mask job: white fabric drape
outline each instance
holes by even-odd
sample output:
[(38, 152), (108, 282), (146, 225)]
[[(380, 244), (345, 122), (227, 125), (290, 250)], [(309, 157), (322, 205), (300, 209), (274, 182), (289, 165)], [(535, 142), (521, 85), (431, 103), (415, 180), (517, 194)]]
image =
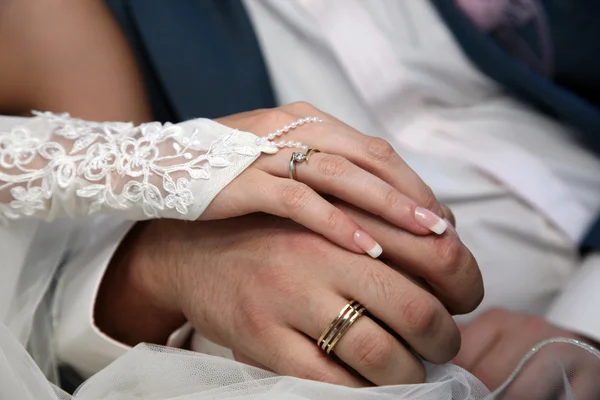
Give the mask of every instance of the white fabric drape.
[[(428, 380), (427, 384), (380, 387), (357, 389), (281, 376), (226, 359), (196, 353), (150, 345), (139, 345), (84, 383), (72, 397), (49, 383), (33, 361), (6, 327), (0, 324), (0, 397), (8, 399), (37, 400), (112, 400), (135, 399), (143, 400), (186, 399), (192, 400), (211, 399), (307, 399), (348, 400), (352, 399), (447, 400), (479, 400), (527, 398), (531, 399), (562, 398), (566, 399), (591, 398), (574, 396), (577, 390), (577, 377), (587, 370), (596, 370), (600, 365), (600, 353), (583, 344), (565, 339), (553, 341), (533, 350), (513, 376), (497, 392), (491, 393), (474, 376), (451, 364), (440, 366), (426, 365)], [(569, 347), (560, 349), (561, 344)]]

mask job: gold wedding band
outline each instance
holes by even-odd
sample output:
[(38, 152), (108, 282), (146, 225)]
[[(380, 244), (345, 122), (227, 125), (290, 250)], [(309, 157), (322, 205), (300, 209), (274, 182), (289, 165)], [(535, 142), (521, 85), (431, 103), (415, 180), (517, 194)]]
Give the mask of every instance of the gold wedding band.
[(296, 163), (300, 163), (304, 162), (308, 163), (310, 158), (313, 153), (319, 153), (320, 150), (313, 148), (309, 148), (306, 153), (297, 152), (292, 153), (289, 163), (289, 173), (288, 175), (290, 179), (297, 180), (296, 173)]
[(339, 341), (356, 320), (366, 311), (366, 308), (356, 301), (352, 300), (347, 304), (337, 316), (322, 333), (317, 342), (318, 346), (329, 355), (332, 352)]

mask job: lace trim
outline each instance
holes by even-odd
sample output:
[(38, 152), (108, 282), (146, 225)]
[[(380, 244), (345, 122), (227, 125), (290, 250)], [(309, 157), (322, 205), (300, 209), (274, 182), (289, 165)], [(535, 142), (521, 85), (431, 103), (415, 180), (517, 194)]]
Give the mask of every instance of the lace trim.
[[(195, 200), (194, 194), (189, 188), (190, 180), (209, 180), (213, 169), (230, 167), (230, 156), (239, 155), (257, 158), (262, 151), (272, 153), (278, 150), (271, 146), (239, 145), (235, 142), (239, 133), (236, 129), (220, 137), (204, 149), (198, 129), (187, 130), (178, 125), (154, 122), (135, 126), (130, 123), (95, 123), (72, 118), (67, 114), (38, 113), (34, 113), (51, 125), (46, 137), (38, 137), (28, 126), (18, 126), (0, 136), (0, 218), (16, 219), (47, 212), (58, 194), (72, 191), (79, 203), (83, 201), (88, 214), (97, 212), (102, 209), (123, 210), (140, 207), (147, 218), (159, 217), (163, 210), (174, 210), (184, 216)], [(6, 200), (8, 190), (12, 199)]]

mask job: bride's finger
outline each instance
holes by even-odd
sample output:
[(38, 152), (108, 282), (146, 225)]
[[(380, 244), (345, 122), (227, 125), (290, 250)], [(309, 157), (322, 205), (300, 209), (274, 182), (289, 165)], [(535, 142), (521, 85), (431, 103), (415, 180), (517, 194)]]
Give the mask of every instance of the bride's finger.
[[(378, 177), (360, 168), (341, 156), (323, 153), (312, 153), (307, 161), (295, 163), (296, 175), (298, 180), (305, 183), (312, 188), (321, 193), (327, 193), (369, 212), (382, 217), (391, 223), (414, 234), (428, 234), (432, 232), (440, 235), (447, 229), (447, 223), (441, 218), (429, 210), (418, 206), (416, 202), (401, 193), (393, 187)], [(281, 176), (288, 176), (288, 163), (283, 162), (284, 157), (279, 156), (266, 158), (262, 164), (266, 171)]]
[[(356, 223), (343, 212), (323, 198), (306, 184), (289, 179), (279, 178), (259, 170), (248, 170), (244, 173), (246, 179), (233, 181), (219, 195), (226, 196), (230, 194), (227, 207), (237, 209), (236, 215), (242, 215), (255, 212), (262, 212), (290, 219), (323, 236), (336, 244), (356, 253), (367, 254), (374, 258), (378, 257), (383, 253), (380, 245)], [(213, 209), (212, 214), (220, 212)], [(215, 201), (216, 205), (223, 203)]]
[(341, 155), (360, 167), (376, 175), (407, 196), (413, 199), (419, 205), (431, 210), (438, 215), (442, 215), (443, 210), (432, 191), (412, 168), (403, 160), (390, 143), (381, 138), (366, 135), (338, 120), (332, 116), (319, 111), (309, 104), (301, 103), (294, 103), (280, 108), (297, 117), (305, 115), (315, 115), (324, 120), (326, 123), (310, 125), (310, 130), (304, 129), (290, 134), (289, 140), (300, 140), (305, 143), (318, 148), (323, 152)]

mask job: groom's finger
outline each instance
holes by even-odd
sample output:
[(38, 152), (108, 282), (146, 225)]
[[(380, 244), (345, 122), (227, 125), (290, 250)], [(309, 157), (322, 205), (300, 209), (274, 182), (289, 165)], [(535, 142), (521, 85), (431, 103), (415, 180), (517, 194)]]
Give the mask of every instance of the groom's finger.
[[(421, 362), (404, 347), (402, 343), (372, 320), (369, 316), (365, 314), (358, 318), (343, 334), (333, 349), (333, 353), (346, 364), (358, 373), (375, 384), (381, 386), (385, 385), (414, 384), (423, 383), (425, 379), (425, 371)], [(316, 296), (308, 299), (305, 307), (296, 315), (290, 315), (292, 324), (312, 338), (317, 341), (325, 329), (349, 301), (331, 292), (324, 291)], [(435, 347), (432, 342), (431, 349)]]
[(385, 250), (384, 258), (392, 263), (399, 266), (406, 272), (416, 277), (424, 279), (431, 287), (437, 298), (453, 313), (462, 314), (473, 311), (480, 303), (484, 294), (484, 289), (482, 276), (475, 259), (471, 253), (454, 233), (447, 233), (443, 235), (415, 236), (365, 212), (349, 205), (335, 202), (335, 205), (355, 221), (377, 241)]
[(266, 346), (256, 346), (264, 349), (251, 355), (252, 359), (280, 375), (290, 376), (327, 383), (352, 387), (360, 387), (371, 386), (369, 382), (349, 372), (322, 351), (314, 341), (291, 329), (285, 328), (280, 328), (269, 336)]

